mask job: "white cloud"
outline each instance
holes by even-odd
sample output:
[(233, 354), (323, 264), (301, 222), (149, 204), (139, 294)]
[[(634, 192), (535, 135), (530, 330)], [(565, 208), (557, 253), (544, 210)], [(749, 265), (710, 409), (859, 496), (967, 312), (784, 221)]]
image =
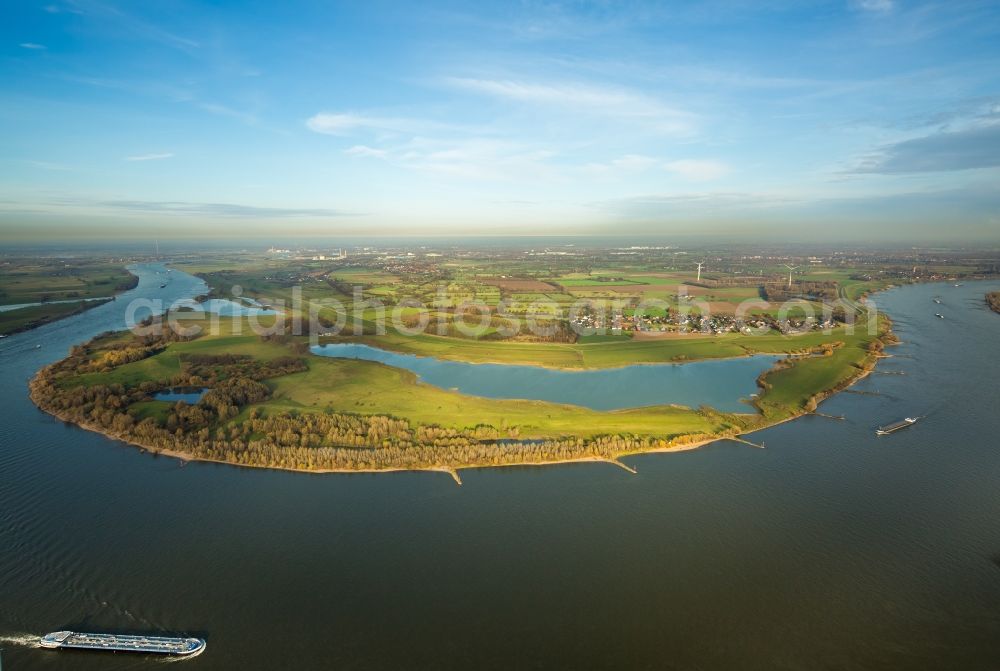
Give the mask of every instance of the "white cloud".
[(220, 104), (216, 103), (191, 100), (196, 106), (210, 113), (239, 120), (248, 125), (254, 126), (258, 124), (258, 119), (254, 114)]
[(642, 155), (629, 154), (614, 160), (610, 163), (613, 167), (631, 171), (643, 170), (650, 167), (656, 163), (656, 159)]
[(74, 169), (64, 164), (42, 161), (31, 160), (27, 162), (36, 167), (47, 170), (58, 171), (70, 171)]
[(668, 171), (687, 180), (696, 181), (711, 181), (722, 177), (730, 172), (730, 167), (721, 161), (688, 159), (665, 161), (648, 156), (636, 154), (628, 154), (610, 161), (601, 163), (588, 163), (581, 168), (584, 172), (594, 176), (620, 177), (645, 172), (651, 169), (660, 169)]
[(895, 6), (894, 0), (853, 0), (851, 4), (856, 8), (863, 11), (882, 14), (891, 12)]
[(632, 174), (645, 171), (655, 166), (659, 163), (658, 159), (644, 155), (632, 154), (628, 154), (608, 162), (600, 163), (589, 163), (583, 166), (584, 172), (597, 175)]
[(451, 136), (444, 138), (417, 136), (383, 148), (376, 148), (365, 145), (355, 145), (343, 151), (346, 155), (377, 158), (406, 169), (422, 172), (468, 179), (502, 181), (534, 180), (557, 177), (557, 170), (548, 162), (555, 154), (550, 151), (515, 142), (485, 137), (458, 138)]
[(365, 145), (356, 145), (344, 150), (344, 154), (361, 157), (374, 158), (385, 158), (387, 154), (387, 150), (370, 147)]
[(334, 135), (347, 135), (361, 128), (371, 127), (371, 120), (352, 114), (342, 114), (318, 113), (306, 121), (307, 127), (315, 132)]
[(432, 120), (397, 117), (382, 117), (351, 113), (341, 113), (321, 112), (307, 119), (306, 126), (311, 130), (318, 133), (340, 136), (346, 136), (361, 132), (374, 132), (406, 134), (413, 135), (435, 131), (464, 132), (472, 129)]
[(555, 173), (547, 162), (555, 155), (551, 151), (529, 147), (520, 143), (488, 138), (453, 139), (443, 140), (424, 138), (416, 138), (400, 150), (397, 160), (402, 166), (421, 171), (471, 179), (508, 181), (533, 180), (553, 177)]
[(671, 161), (664, 164), (665, 169), (683, 178), (695, 181), (708, 181), (720, 178), (729, 173), (730, 169), (728, 165), (720, 161), (708, 160), (683, 159)]
[(26, 42), (19, 45), (19, 46), (26, 49), (33, 50), (44, 50), (48, 48), (44, 45), (38, 44), (36, 43)]
[(694, 114), (671, 107), (645, 95), (624, 89), (575, 84), (554, 84), (532, 83), (509, 80), (496, 80), (472, 78), (448, 77), (443, 80), (446, 85), (466, 91), (522, 103), (567, 108), (576, 113), (585, 113), (639, 121), (659, 132), (677, 135), (686, 135), (694, 132), (697, 120)]
[(99, 203), (105, 207), (138, 212), (171, 215), (260, 218), (325, 217), (346, 216), (348, 212), (327, 208), (301, 208), (265, 207), (252, 205), (225, 203), (207, 203), (172, 201), (112, 200)]
[[(192, 39), (171, 33), (154, 24), (143, 20), (125, 12), (111, 4), (96, 2), (87, 2), (86, 6), (88, 15), (105, 24), (120, 34), (128, 34), (132, 37), (138, 37), (189, 53), (200, 47), (199, 43)], [(71, 6), (76, 3), (67, 3), (67, 6), (56, 9), (74, 12)], [(142, 3), (131, 3), (137, 6)], [(126, 5), (130, 3), (118, 3)]]
[(53, 14), (68, 13), (80, 15), (84, 14), (84, 12), (75, 6), (74, 7), (72, 1), (62, 6), (51, 4), (44, 6), (43, 9), (46, 13)]
[(152, 153), (148, 154), (138, 155), (125, 157), (123, 160), (128, 161), (141, 161), (160, 160), (170, 158), (175, 155), (172, 153)]

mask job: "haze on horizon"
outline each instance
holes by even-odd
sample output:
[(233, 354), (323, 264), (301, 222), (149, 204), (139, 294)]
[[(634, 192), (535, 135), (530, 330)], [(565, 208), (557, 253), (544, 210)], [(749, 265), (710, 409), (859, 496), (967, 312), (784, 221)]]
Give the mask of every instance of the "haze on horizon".
[(800, 239), (871, 238), (908, 241), (1000, 241), (1000, 5), (987, 1), (924, 2), (897, 0), (659, 3), (389, 3), (233, 3), (48, 0), (5, 7), (1, 45), (0, 240), (272, 236), (504, 234), (791, 236)]

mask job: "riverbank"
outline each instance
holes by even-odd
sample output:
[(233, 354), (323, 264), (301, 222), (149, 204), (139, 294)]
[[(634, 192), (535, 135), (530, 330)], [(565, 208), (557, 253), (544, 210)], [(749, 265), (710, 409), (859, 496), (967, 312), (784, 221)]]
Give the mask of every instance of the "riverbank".
[(0, 312), (0, 335), (8, 336), (23, 332), (76, 315), (114, 300), (113, 296), (112, 298), (65, 303), (49, 303), (36, 306), (30, 306), (8, 311)]

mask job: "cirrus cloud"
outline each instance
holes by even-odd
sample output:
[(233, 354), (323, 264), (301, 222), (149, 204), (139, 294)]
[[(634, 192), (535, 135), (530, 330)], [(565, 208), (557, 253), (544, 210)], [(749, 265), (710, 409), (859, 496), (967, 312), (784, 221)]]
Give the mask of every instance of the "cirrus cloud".
[(721, 178), (730, 172), (730, 167), (723, 162), (712, 160), (683, 159), (668, 162), (663, 165), (666, 170), (685, 179), (696, 181), (708, 181)]
[(317, 133), (338, 136), (347, 136), (362, 132), (392, 133), (409, 135), (439, 131), (453, 131), (470, 130), (458, 126), (429, 119), (419, 119), (400, 117), (386, 117), (346, 112), (319, 112), (305, 121), (307, 128)]
[(344, 154), (352, 156), (371, 158), (385, 158), (388, 154), (387, 150), (375, 148), (365, 145), (355, 145), (343, 151)]
[(696, 116), (692, 113), (669, 106), (647, 95), (621, 88), (575, 83), (545, 83), (460, 77), (446, 77), (441, 81), (447, 86), (459, 90), (524, 104), (569, 108), (574, 112), (641, 122), (647, 128), (668, 135), (691, 135), (696, 129)]
[(137, 162), (168, 159), (174, 157), (174, 154), (169, 152), (165, 152), (161, 153), (152, 153), (125, 157), (123, 160), (131, 162)]

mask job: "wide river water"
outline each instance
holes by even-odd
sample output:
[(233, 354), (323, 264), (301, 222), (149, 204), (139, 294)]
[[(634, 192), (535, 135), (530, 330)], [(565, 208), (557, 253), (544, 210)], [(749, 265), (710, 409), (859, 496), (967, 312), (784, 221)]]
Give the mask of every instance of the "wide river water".
[[(206, 653), (182, 664), (190, 669), (721, 669), (996, 669), (1000, 646), (1000, 316), (985, 310), (982, 295), (1000, 282), (909, 286), (876, 296), (880, 307), (892, 315), (903, 344), (854, 390), (829, 399), (821, 409), (846, 421), (808, 417), (753, 434), (766, 450), (723, 441), (696, 451), (627, 458), (638, 474), (600, 463), (465, 471), (461, 488), (445, 474), (313, 475), (191, 463), (151, 455), (54, 420), (29, 402), (25, 386), (38, 367), (64, 356), (71, 345), (120, 325), (128, 297), (178, 297), (202, 291), (200, 281), (177, 272), (164, 290), (156, 274), (143, 268), (139, 286), (115, 302), (0, 342), (4, 411), (0, 431), (0, 644), (6, 669), (155, 669), (162, 659), (37, 650), (26, 643), (41, 633), (61, 629), (190, 633), (208, 639)], [(876, 426), (913, 414), (925, 416), (916, 426), (886, 437), (874, 436)]]

